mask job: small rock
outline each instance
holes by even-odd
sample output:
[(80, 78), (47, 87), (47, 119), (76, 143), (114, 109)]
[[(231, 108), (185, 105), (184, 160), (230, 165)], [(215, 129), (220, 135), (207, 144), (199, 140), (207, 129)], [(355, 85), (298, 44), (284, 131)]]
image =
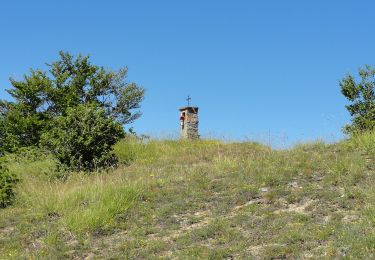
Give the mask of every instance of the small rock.
[(268, 188), (267, 187), (263, 187), (259, 189), (261, 190), (259, 191), (264, 192), (268, 192)]
[(291, 187), (295, 188), (298, 187), (298, 183), (295, 181), (288, 183), (288, 186)]
[(347, 215), (341, 220), (345, 223), (349, 223), (354, 222), (360, 219), (359, 218), (357, 215)]

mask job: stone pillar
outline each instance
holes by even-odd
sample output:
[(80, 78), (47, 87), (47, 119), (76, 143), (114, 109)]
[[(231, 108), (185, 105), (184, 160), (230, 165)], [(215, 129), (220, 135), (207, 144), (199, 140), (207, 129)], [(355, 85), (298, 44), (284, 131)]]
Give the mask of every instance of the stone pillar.
[(198, 107), (193, 107), (187, 106), (189, 107), (184, 107), (179, 109), (180, 113), (180, 138), (183, 139), (188, 139), (192, 140), (195, 139), (199, 139), (198, 126), (199, 121), (198, 118)]

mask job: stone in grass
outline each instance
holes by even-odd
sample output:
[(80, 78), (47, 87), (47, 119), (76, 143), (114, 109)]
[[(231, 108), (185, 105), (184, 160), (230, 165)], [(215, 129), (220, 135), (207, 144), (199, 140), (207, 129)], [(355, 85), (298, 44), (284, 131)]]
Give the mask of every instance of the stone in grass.
[(290, 187), (297, 188), (298, 187), (298, 183), (295, 181), (291, 182), (289, 182), (288, 185)]

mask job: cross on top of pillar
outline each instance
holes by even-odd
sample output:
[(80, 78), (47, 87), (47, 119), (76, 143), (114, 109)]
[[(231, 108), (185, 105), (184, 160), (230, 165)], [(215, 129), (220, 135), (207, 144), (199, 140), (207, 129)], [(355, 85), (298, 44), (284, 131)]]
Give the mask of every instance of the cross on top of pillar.
[(191, 97), (188, 95), (187, 99), (186, 99), (188, 103), (188, 106), (190, 106)]

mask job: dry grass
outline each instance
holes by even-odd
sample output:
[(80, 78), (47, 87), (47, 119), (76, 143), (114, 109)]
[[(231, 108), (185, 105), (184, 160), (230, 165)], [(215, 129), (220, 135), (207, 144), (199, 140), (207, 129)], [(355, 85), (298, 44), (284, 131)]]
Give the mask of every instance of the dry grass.
[(374, 160), (375, 134), (366, 134), (338, 144), (328, 145), (321, 142), (298, 146), (288, 150), (274, 151), (265, 146), (253, 143), (223, 143), (212, 139), (193, 142), (150, 140), (146, 142), (127, 140), (116, 145), (115, 150), (122, 164), (118, 169), (90, 174), (72, 173), (66, 181), (59, 181), (50, 176), (56, 176), (53, 159), (46, 156), (39, 158), (11, 158), (9, 167), (23, 179), (17, 190), (17, 201), (14, 206), (0, 211), (0, 258), (132, 258), (199, 258), (210, 259), (233, 258), (237, 259), (250, 258), (373, 258), (375, 253), (375, 177)]

